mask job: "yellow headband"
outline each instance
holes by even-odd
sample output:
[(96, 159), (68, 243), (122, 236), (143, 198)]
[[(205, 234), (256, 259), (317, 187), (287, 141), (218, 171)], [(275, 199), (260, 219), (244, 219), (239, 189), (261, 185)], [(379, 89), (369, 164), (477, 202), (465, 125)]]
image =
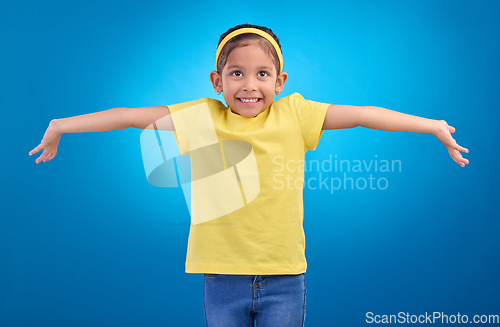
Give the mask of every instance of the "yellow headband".
[(273, 46), (278, 56), (280, 64), (280, 72), (282, 71), (283, 65), (283, 59), (281, 51), (279, 46), (272, 36), (265, 32), (259, 29), (253, 28), (242, 28), (232, 32), (225, 37), (219, 45), (217, 49), (216, 56), (216, 68), (217, 70), (217, 65), (220, 53), (227, 42), (233, 38), (238, 35), (250, 33), (259, 35), (263, 37), (270, 42)]

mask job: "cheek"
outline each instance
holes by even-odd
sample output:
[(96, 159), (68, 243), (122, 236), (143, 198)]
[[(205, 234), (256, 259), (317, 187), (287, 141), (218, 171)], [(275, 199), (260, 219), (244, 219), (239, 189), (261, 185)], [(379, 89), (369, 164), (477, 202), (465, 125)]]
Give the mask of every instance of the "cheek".
[(226, 91), (227, 92), (233, 91), (236, 87), (235, 83), (232, 81), (225, 81), (225, 83), (223, 83), (223, 87)]
[(270, 83), (266, 84), (266, 85), (265, 89), (267, 93), (274, 93), (275, 89), (275, 84), (273, 83)]
[(227, 86), (229, 87), (226, 87), (224, 91), (225, 93), (228, 97), (232, 97), (236, 92), (235, 88), (231, 86)]

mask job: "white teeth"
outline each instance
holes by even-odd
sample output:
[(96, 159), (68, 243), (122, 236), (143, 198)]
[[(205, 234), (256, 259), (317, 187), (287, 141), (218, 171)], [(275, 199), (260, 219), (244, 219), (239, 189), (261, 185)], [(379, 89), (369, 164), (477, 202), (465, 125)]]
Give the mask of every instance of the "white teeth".
[(241, 98), (239, 99), (243, 102), (252, 102), (254, 103), (258, 101), (260, 99), (256, 98), (254, 99), (249, 99)]

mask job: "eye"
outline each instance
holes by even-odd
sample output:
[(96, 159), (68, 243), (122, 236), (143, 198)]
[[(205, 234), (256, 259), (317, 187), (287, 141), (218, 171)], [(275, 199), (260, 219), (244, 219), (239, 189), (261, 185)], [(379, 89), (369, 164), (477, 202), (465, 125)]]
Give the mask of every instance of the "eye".
[(238, 77), (242, 76), (242, 75), (241, 71), (235, 70), (237, 71), (234, 71), (230, 74), (236, 77)]
[(260, 71), (258, 74), (259, 77), (266, 77), (270, 75), (268, 72), (264, 71)]

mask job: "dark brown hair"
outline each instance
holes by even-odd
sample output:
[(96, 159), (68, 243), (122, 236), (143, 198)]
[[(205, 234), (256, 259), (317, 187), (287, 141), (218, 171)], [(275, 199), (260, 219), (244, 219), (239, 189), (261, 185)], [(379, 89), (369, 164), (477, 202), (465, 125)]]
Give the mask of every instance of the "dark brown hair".
[[(217, 63), (217, 71), (220, 75), (226, 63), (229, 55), (231, 51), (238, 47), (243, 47), (255, 42), (266, 52), (272, 57), (275, 65), (277, 74), (280, 74), (280, 64), (278, 56), (272, 44), (260, 35), (248, 33), (240, 34), (233, 38), (225, 44), (219, 56)], [(274, 38), (281, 50), (281, 45), (276, 35), (272, 31), (272, 30), (266, 27), (250, 24), (241, 24), (230, 29), (220, 36), (218, 46), (226, 36), (237, 29), (244, 28), (255, 28), (264, 31)]]

